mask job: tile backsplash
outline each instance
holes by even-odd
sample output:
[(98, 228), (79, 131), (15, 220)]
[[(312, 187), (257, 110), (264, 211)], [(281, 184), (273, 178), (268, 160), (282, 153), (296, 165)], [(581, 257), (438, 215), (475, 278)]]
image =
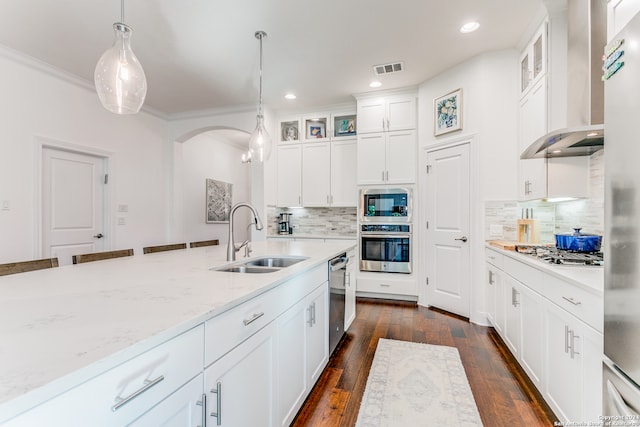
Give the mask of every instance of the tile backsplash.
[(277, 208), (269, 207), (267, 210), (267, 235), (278, 235), (278, 227), (279, 213), (284, 212), (291, 213), (290, 223), (293, 227), (293, 236), (298, 235), (341, 236), (351, 238), (355, 238), (357, 231), (357, 209), (352, 207), (310, 208)]
[[(533, 218), (538, 220), (540, 231), (540, 242), (545, 243), (555, 243), (554, 234), (558, 233), (571, 232), (573, 228), (581, 227), (584, 233), (603, 235), (604, 231), (604, 150), (600, 150), (592, 155), (590, 159), (590, 198), (556, 203), (551, 203), (540, 201), (525, 202), (507, 201), (485, 201), (485, 240), (497, 239), (510, 240), (517, 240), (517, 220), (526, 215), (526, 208), (533, 212)], [(497, 235), (501, 226), (502, 236)], [(493, 235), (491, 231), (497, 231)]]

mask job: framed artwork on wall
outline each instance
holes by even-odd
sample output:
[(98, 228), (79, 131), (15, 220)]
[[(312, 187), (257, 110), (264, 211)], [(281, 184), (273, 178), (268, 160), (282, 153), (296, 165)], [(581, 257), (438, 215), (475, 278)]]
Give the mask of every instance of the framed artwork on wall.
[(445, 95), (434, 99), (434, 135), (437, 136), (462, 129), (462, 89), (460, 88)]
[(232, 184), (214, 180), (212, 179), (206, 179), (206, 223), (228, 223), (230, 212), (232, 205)]

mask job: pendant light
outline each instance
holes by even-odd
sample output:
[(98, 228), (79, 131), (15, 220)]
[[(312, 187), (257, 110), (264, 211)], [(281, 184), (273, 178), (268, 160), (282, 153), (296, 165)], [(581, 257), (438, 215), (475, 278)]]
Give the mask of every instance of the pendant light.
[(257, 124), (255, 129), (251, 135), (249, 143), (249, 157), (252, 161), (265, 162), (270, 156), (272, 148), (272, 141), (264, 125), (263, 109), (262, 102), (262, 70), (263, 58), (262, 39), (268, 35), (263, 31), (256, 31), (255, 36), (260, 42), (260, 52), (259, 99), (257, 120)]
[(143, 69), (131, 48), (130, 41), (133, 29), (124, 23), (124, 0), (121, 0), (121, 21), (113, 24), (115, 39), (112, 47), (103, 53), (96, 66), (94, 76), (95, 85), (98, 96), (103, 106), (108, 110), (117, 114), (134, 114), (138, 112), (144, 103), (147, 87), (146, 79)]

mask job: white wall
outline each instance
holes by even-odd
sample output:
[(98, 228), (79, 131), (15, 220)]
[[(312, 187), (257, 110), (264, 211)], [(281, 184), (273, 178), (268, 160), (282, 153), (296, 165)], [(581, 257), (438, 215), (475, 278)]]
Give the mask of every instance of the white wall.
[[(176, 149), (181, 151), (182, 166), (181, 170), (182, 180), (182, 190), (180, 195), (176, 195), (176, 199), (181, 201), (175, 205), (181, 208), (181, 230), (176, 232), (178, 240), (187, 242), (200, 240), (219, 239), (221, 244), (227, 242), (228, 224), (206, 224), (205, 219), (205, 182), (207, 178), (232, 184), (233, 204), (243, 201), (249, 201), (251, 196), (251, 165), (240, 163), (241, 155), (247, 151), (246, 147), (238, 146), (231, 143), (224, 138), (211, 131), (196, 136), (183, 143), (176, 143)], [(247, 226), (251, 218), (247, 209), (241, 209), (235, 216), (235, 242), (243, 242), (247, 237)]]
[(109, 211), (109, 221), (115, 221), (117, 204), (128, 204), (127, 225), (113, 227), (113, 235), (109, 236), (114, 248), (134, 247), (136, 251), (144, 245), (166, 240), (167, 234), (167, 220), (165, 181), (167, 172), (166, 143), (166, 121), (146, 113), (130, 116), (119, 116), (106, 111), (100, 104), (94, 91), (89, 87), (83, 87), (37, 69), (10, 52), (0, 51), (0, 68), (2, 75), (0, 82), (0, 115), (2, 122), (0, 129), (0, 201), (8, 201), (10, 210), (0, 210), (0, 263), (29, 259), (39, 256), (39, 243), (36, 239), (37, 197), (37, 138), (101, 150), (113, 153), (110, 169), (112, 201)]
[[(420, 182), (420, 193), (424, 207), (424, 168), (426, 152), (429, 148), (444, 146), (451, 142), (466, 139), (471, 140), (471, 231), (470, 235), (471, 255), (471, 320), (478, 323), (486, 323), (484, 289), (484, 254), (483, 224), (485, 200), (513, 200), (517, 198), (517, 130), (518, 114), (517, 91), (518, 53), (514, 50), (505, 50), (481, 55), (471, 59), (420, 85), (418, 97), (419, 106)], [(462, 130), (438, 137), (433, 136), (434, 123), (433, 100), (458, 88), (463, 88), (463, 103)], [(421, 271), (419, 282), (423, 288), (421, 294), (421, 304), (429, 305), (424, 287), (426, 272)], [(421, 248), (425, 248), (425, 231), (420, 227)]]

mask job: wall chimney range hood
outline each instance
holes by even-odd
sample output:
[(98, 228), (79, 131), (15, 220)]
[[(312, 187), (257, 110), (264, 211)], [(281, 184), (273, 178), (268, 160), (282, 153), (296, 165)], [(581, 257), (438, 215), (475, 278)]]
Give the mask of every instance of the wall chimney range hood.
[[(533, 142), (521, 155), (521, 159), (584, 156), (588, 156), (604, 148), (604, 84), (602, 80), (602, 56), (606, 40), (606, 0), (567, 0), (567, 113), (567, 128), (554, 130)], [(550, 104), (550, 114), (554, 114), (554, 106)]]

